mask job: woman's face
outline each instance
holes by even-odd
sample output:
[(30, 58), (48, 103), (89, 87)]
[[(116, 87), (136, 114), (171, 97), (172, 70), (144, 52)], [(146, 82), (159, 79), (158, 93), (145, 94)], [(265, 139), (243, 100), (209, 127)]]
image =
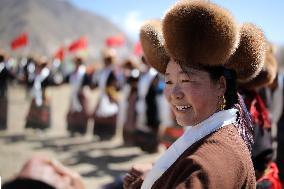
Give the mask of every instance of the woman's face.
[(218, 110), (219, 101), (218, 97), (223, 95), (225, 93), (226, 85), (225, 78), (221, 77), (218, 81), (212, 81), (208, 72), (195, 69), (189, 69), (187, 73), (183, 71), (179, 65), (172, 60), (168, 63), (165, 75), (165, 81), (166, 85), (164, 93), (171, 106), (172, 109), (176, 117), (178, 124), (182, 126), (195, 125), (201, 122), (209, 117)]

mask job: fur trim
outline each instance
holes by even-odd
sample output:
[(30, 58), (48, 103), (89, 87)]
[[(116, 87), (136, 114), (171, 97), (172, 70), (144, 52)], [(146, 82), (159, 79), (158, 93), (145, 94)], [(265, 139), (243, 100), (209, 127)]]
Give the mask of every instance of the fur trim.
[(152, 66), (158, 71), (163, 74), (165, 73), (167, 65), (170, 59), (166, 52), (164, 48), (164, 40), (163, 36), (161, 32), (161, 21), (159, 20), (152, 20), (145, 22), (142, 26), (140, 30), (140, 39), (146, 61), (146, 62)]
[(189, 66), (196, 66), (200, 65), (213, 66), (224, 65), (227, 60), (234, 52), (239, 41), (238, 28), (231, 14), (226, 10), (212, 3), (201, 1), (184, 0), (184, 1), (179, 2), (170, 9), (165, 15), (163, 22), (163, 32), (165, 40), (165, 47), (171, 58), (172, 58), (176, 61)]
[(277, 62), (274, 56), (273, 51), (272, 52), (269, 46), (266, 52), (265, 61), (264, 65), (261, 70), (259, 74), (254, 78), (246, 83), (240, 83), (240, 86), (247, 89), (256, 89), (264, 87), (269, 85), (273, 82), (276, 77), (277, 73)]
[(265, 39), (263, 32), (258, 28), (252, 24), (246, 23), (241, 26), (240, 35), (240, 43), (237, 49), (225, 65), (227, 68), (235, 70), (237, 74), (238, 82), (242, 83), (246, 83), (257, 75), (261, 70), (264, 63), (265, 55), (265, 50), (266, 46)]

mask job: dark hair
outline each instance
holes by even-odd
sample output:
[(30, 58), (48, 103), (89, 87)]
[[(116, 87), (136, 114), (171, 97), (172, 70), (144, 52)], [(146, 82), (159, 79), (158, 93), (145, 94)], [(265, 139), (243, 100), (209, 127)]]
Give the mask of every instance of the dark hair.
[(253, 127), (250, 115), (244, 102), (242, 97), (238, 92), (237, 90), (236, 73), (234, 70), (228, 69), (222, 66), (217, 66), (219, 67), (210, 67), (210, 69), (206, 69), (205, 71), (209, 72), (210, 77), (213, 81), (217, 81), (221, 76), (224, 76), (226, 80), (226, 90), (225, 94), (226, 104), (225, 110), (226, 109), (234, 108), (238, 110), (237, 117), (237, 122), (234, 124), (238, 131), (240, 135), (243, 139), (247, 146), (250, 151), (252, 150), (252, 146), (254, 141), (253, 138)]
[(224, 76), (226, 80), (226, 87), (227, 87), (224, 95), (226, 100), (226, 105), (225, 109), (229, 109), (233, 107), (236, 103), (238, 103), (237, 89), (236, 78), (236, 72), (233, 70), (226, 69), (225, 67), (221, 66), (211, 67), (211, 68), (204, 71), (207, 71), (209, 73), (210, 77), (213, 81), (217, 81), (221, 76)]

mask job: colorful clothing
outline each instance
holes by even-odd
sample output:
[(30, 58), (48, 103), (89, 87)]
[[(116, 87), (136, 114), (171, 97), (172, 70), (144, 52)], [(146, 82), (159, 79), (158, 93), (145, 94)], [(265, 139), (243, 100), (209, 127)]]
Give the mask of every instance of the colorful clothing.
[(87, 106), (88, 102), (85, 96), (83, 91), (83, 87), (90, 84), (90, 79), (86, 73), (86, 69), (84, 65), (80, 65), (79, 68), (68, 77), (67, 76), (67, 80), (71, 85), (71, 90), (70, 107), (67, 116), (67, 130), (73, 135), (76, 133), (85, 134), (87, 130), (88, 118)]
[(258, 180), (257, 181), (257, 189), (282, 189), (282, 185), (278, 175), (278, 171), (279, 172), (276, 164), (272, 162), (268, 165), (267, 171), (266, 169), (265, 173), (264, 176), (263, 176)]
[(46, 88), (47, 86), (52, 84), (52, 82), (50, 76), (50, 72), (48, 68), (43, 68), (38, 74), (34, 74), (34, 76), (30, 77), (29, 81), (28, 82), (33, 86), (31, 90), (32, 94), (32, 99), (29, 111), (26, 119), (26, 123), (25, 128), (42, 129), (40, 130), (46, 129), (50, 127), (51, 119), (51, 109), (49, 100), (46, 94)]
[(150, 70), (142, 75), (138, 82), (138, 100), (136, 105), (137, 117), (137, 128), (134, 135), (135, 139), (135, 145), (139, 147), (144, 151), (151, 153), (156, 152), (158, 148), (159, 143), (160, 143), (158, 134), (159, 128), (161, 121), (159, 113), (159, 108), (157, 98), (158, 100), (158, 96), (162, 94), (158, 89), (155, 80), (157, 81), (158, 77), (157, 75), (157, 71), (152, 68)]
[(104, 68), (98, 75), (97, 73), (96, 81), (98, 84), (100, 92), (98, 103), (93, 114), (94, 122), (94, 127), (93, 134), (98, 136), (102, 140), (108, 140), (115, 136), (116, 132), (116, 127), (118, 111), (119, 111), (118, 100), (118, 93), (119, 85), (117, 76), (114, 71), (113, 67), (109, 66), (111, 67)]
[(177, 124), (174, 125), (166, 128), (165, 129), (161, 138), (161, 143), (167, 148), (168, 148), (184, 133), (184, 128)]

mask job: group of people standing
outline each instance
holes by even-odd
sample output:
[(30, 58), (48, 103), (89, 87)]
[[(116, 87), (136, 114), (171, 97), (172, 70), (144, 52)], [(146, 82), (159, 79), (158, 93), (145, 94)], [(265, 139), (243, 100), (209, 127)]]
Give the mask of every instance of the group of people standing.
[[(33, 57), (19, 63), (17, 68), (10, 69), (8, 65), (10, 60), (3, 52), (1, 55), (4, 68), (1, 72), (2, 92), (1, 110), (6, 114), (1, 114), (6, 123), (2, 125), (3, 130), (7, 128), (7, 87), (10, 79), (15, 79), (20, 83), (26, 85), (28, 91), (32, 98), (29, 110), (26, 119), (25, 128), (44, 130), (51, 127), (51, 113), (52, 109), (50, 99), (47, 94), (47, 87), (57, 87), (63, 84), (69, 84), (71, 90), (69, 99), (70, 103), (66, 117), (66, 127), (71, 136), (78, 134), (84, 135), (87, 131), (89, 120), (94, 119), (93, 135), (98, 136), (100, 140), (110, 140), (116, 135), (118, 126), (122, 128), (122, 135), (125, 146), (138, 146), (144, 151), (151, 153), (157, 152), (161, 137), (164, 144), (168, 146), (178, 137), (183, 133), (183, 128), (177, 128), (169, 106), (163, 94), (164, 83), (163, 79), (154, 68), (150, 68), (144, 57), (135, 60), (130, 58), (126, 59), (120, 63), (117, 63), (118, 55), (116, 49), (104, 49), (102, 52), (102, 64), (100, 69), (93, 69), (90, 71), (85, 63), (83, 58), (76, 56), (72, 59), (73, 69), (69, 72), (64, 70), (64, 63), (59, 64), (55, 62), (50, 64), (46, 58), (42, 57)], [(85, 93), (84, 87), (98, 90), (97, 103), (93, 109), (90, 113), (89, 100)], [(167, 135), (161, 135), (161, 125), (167, 128)], [(175, 126), (178, 134), (171, 136), (171, 128)]]

